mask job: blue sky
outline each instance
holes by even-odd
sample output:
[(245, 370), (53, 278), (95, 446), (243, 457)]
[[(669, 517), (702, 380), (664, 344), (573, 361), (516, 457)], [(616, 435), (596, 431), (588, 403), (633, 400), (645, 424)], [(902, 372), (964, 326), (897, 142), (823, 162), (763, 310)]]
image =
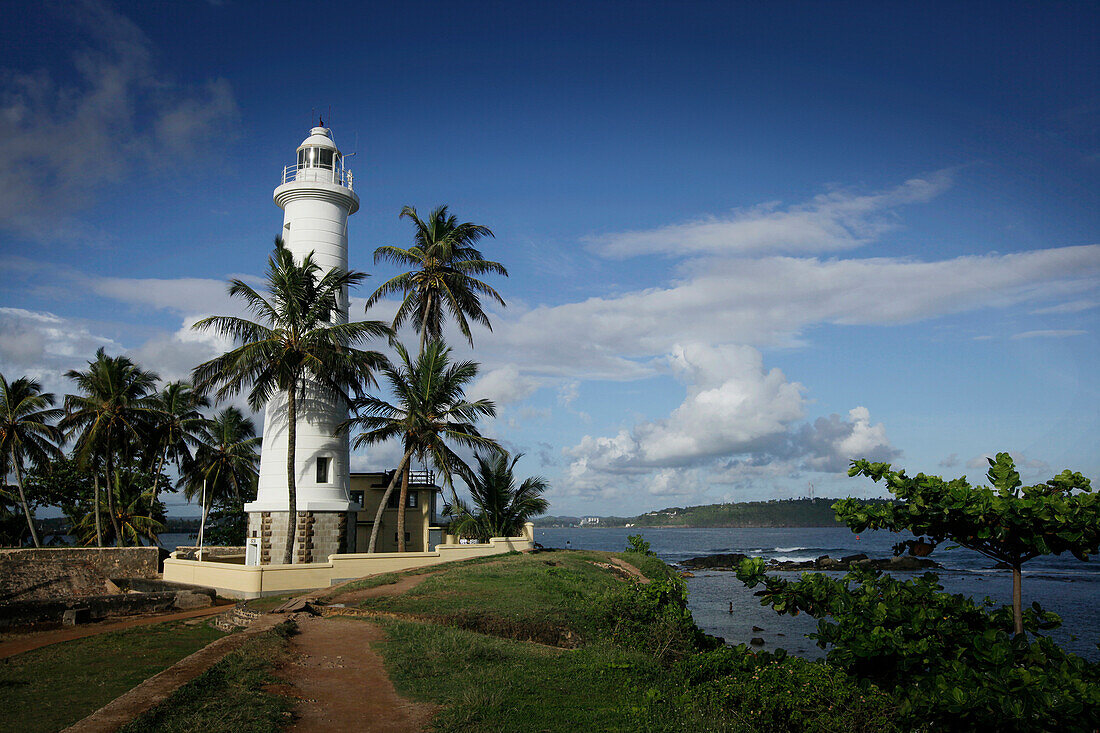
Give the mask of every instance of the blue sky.
[[(512, 277), (494, 282), (509, 304), (474, 338), (484, 375), (471, 394), (495, 398), (501, 413), (485, 430), (527, 456), (517, 468), (550, 479), (553, 514), (631, 514), (667, 506), (805, 495), (875, 495), (876, 487), (843, 475), (848, 458), (889, 459), (914, 471), (980, 476), (983, 455), (1007, 449), (1025, 464), (1025, 478), (1041, 480), (1066, 467), (1100, 476), (1100, 390), (1096, 383), (1100, 297), (1100, 55), (1095, 39), (1099, 11), (1087, 3), (389, 3), (19, 3), (21, 22), (0, 28), (0, 197), (0, 372), (35, 375), (61, 395), (70, 389), (63, 371), (84, 365), (100, 344), (175, 379), (223, 345), (188, 328), (196, 318), (233, 309), (224, 292), (227, 277), (259, 275), (282, 216), (270, 193), (319, 113), (350, 160), (362, 206), (350, 223), (351, 267), (372, 273), (353, 308), (394, 270), (372, 264), (375, 246), (411, 241), (399, 209), (447, 204), (456, 215), (494, 229), (484, 254), (507, 265)], [(395, 449), (384, 447), (355, 457), (358, 469), (395, 464)], [(393, 304), (382, 304), (372, 317), (388, 318)]]

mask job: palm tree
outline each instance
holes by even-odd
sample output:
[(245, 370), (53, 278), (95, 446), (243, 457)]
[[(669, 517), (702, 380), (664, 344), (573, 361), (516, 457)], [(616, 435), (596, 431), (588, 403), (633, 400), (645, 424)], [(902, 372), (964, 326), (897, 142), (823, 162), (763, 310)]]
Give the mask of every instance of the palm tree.
[[(123, 535), (114, 506), (116, 471), (122, 463), (133, 457), (148, 440), (148, 429), (158, 407), (154, 392), (158, 377), (155, 373), (144, 370), (125, 356), (109, 357), (101, 346), (85, 371), (71, 370), (65, 375), (75, 381), (81, 394), (65, 396), (65, 415), (59, 426), (67, 432), (67, 437), (76, 436), (74, 455), (82, 466), (96, 470), (101, 461), (104, 471), (108, 510), (115, 538), (121, 540)], [(98, 544), (102, 546), (103, 533), (100, 524), (98, 475), (94, 495), (94, 511)]]
[(367, 551), (374, 553), (383, 511), (399, 477), (401, 481), (398, 515), (398, 552), (405, 552), (404, 531), (405, 510), (408, 487), (408, 465), (413, 456), (430, 459), (450, 484), (452, 472), (468, 473), (469, 469), (459, 456), (448, 446), (448, 442), (468, 448), (500, 449), (494, 441), (481, 435), (473, 424), (479, 417), (495, 417), (495, 405), (489, 400), (465, 401), (464, 394), (465, 385), (477, 376), (478, 364), (468, 361), (450, 364), (450, 350), (440, 341), (432, 340), (414, 363), (402, 343), (394, 344), (402, 363), (398, 367), (388, 363), (382, 370), (395, 398), (395, 404), (370, 395), (354, 400), (352, 406), (357, 416), (344, 423), (345, 429), (354, 426), (366, 429), (353, 441), (356, 448), (398, 438), (403, 442), (404, 455), (379, 505)]
[[(286, 396), (288, 434), (287, 471), (289, 518), (295, 517), (296, 506), (295, 465), (297, 404), (307, 388), (327, 391), (333, 399), (349, 402), (348, 389), (359, 393), (364, 383), (373, 384), (372, 371), (386, 362), (379, 352), (360, 350), (352, 347), (366, 339), (393, 335), (389, 327), (378, 321), (332, 323), (345, 288), (358, 284), (367, 275), (335, 269), (322, 273), (311, 252), (298, 264), (279, 238), (267, 265), (267, 298), (239, 279), (231, 280), (229, 295), (242, 298), (256, 321), (230, 316), (215, 316), (198, 321), (193, 327), (233, 338), (240, 346), (195, 368), (193, 378), (200, 390), (214, 384), (222, 384), (215, 397), (220, 401), (249, 387), (248, 404), (258, 412), (276, 393)], [(284, 564), (292, 564), (295, 521), (288, 521)]]
[(457, 519), (451, 530), (456, 534), (479, 537), (484, 540), (494, 537), (516, 536), (528, 520), (545, 513), (549, 507), (549, 502), (542, 495), (549, 487), (545, 479), (539, 476), (526, 478), (517, 489), (513, 472), (514, 466), (524, 454), (520, 453), (509, 461), (509, 455), (504, 451), (489, 456), (477, 455), (477, 469), (467, 482), (476, 514), (463, 502), (457, 501), (450, 511)]
[(186, 497), (189, 501), (205, 492), (205, 498), (202, 509), (204, 519), (215, 500), (232, 497), (238, 504), (257, 479), (259, 456), (257, 449), (261, 439), (257, 437), (254, 423), (237, 408), (230, 406), (218, 413), (207, 423), (199, 437), (200, 442), (193, 459), (187, 462), (184, 475), (181, 481)]
[(159, 450), (150, 452), (157, 461), (150, 501), (150, 509), (158, 497), (159, 479), (165, 464), (168, 460), (174, 461), (178, 473), (182, 473), (183, 463), (191, 459), (191, 447), (199, 444), (200, 436), (208, 421), (199, 410), (209, 406), (209, 400), (186, 381), (181, 380), (167, 383), (157, 396), (158, 410), (154, 425), (154, 444)]
[(6, 478), (9, 471), (14, 471), (20, 501), (30, 532), (35, 547), (41, 547), (33, 516), (27, 502), (23, 484), (23, 472), (25, 461), (29, 460), (36, 465), (44, 465), (52, 458), (60, 457), (61, 453), (58, 444), (62, 441), (59, 429), (51, 423), (61, 417), (63, 410), (51, 407), (55, 401), (53, 393), (43, 393), (39, 382), (25, 377), (17, 379), (9, 384), (5, 377), (0, 373), (0, 465)]
[(450, 313), (471, 345), (473, 341), (468, 318), (493, 330), (481, 304), (479, 295), (488, 295), (504, 307), (505, 302), (493, 288), (476, 277), (490, 272), (507, 276), (507, 271), (500, 263), (485, 260), (475, 245), (481, 238), (495, 236), (488, 227), (467, 222), (462, 224), (441, 205), (432, 211), (427, 222), (420, 219), (415, 208), (405, 205), (399, 217), (411, 219), (416, 229), (414, 245), (407, 249), (394, 246), (383, 246), (376, 249), (374, 258), (376, 263), (383, 260), (414, 268), (383, 283), (367, 301), (366, 308), (370, 307), (387, 295), (401, 293), (404, 298), (392, 323), (394, 330), (410, 319), (420, 335), (420, 354), (424, 351), (426, 340), (442, 340), (444, 309)]
[[(157, 535), (164, 530), (165, 507), (161, 501), (150, 501), (152, 489), (149, 483), (149, 474), (136, 462), (127, 466), (117, 467), (112, 476), (112, 484), (110, 488), (113, 519), (111, 526), (107, 528), (109, 543), (126, 546), (129, 541), (139, 546), (142, 540), (157, 541)], [(76, 505), (66, 510), (71, 526), (71, 531), (79, 544), (90, 545), (94, 542), (100, 542), (100, 534), (95, 517), (96, 511), (82, 512), (80, 506)]]

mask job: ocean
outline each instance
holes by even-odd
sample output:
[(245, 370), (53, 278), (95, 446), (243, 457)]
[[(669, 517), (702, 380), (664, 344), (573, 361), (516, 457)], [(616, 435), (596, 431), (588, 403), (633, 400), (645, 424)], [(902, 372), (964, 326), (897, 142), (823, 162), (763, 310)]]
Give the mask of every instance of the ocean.
[[(627, 535), (642, 534), (659, 557), (671, 564), (696, 556), (720, 553), (737, 553), (779, 560), (812, 560), (826, 554), (834, 558), (861, 552), (871, 557), (889, 557), (900, 536), (887, 532), (866, 532), (857, 536), (844, 527), (830, 528), (655, 529), (645, 528), (535, 528), (535, 540), (547, 547), (617, 551), (627, 548)], [(804, 615), (783, 617), (761, 604), (731, 571), (694, 571), (695, 577), (687, 579), (689, 606), (696, 622), (705, 632), (722, 637), (729, 643), (748, 643), (752, 637), (764, 638), (766, 650), (782, 649), (804, 657), (815, 658), (824, 654), (805, 634), (816, 631), (817, 621)], [(1023, 574), (1023, 599), (1025, 606), (1035, 602), (1061, 616), (1063, 626), (1047, 633), (1064, 648), (1091, 660), (1100, 661), (1100, 613), (1100, 559), (1081, 562), (1067, 555), (1039, 557), (1025, 564)], [(964, 548), (935, 550), (931, 558), (948, 568), (938, 573), (945, 590), (978, 598), (988, 597), (1006, 605), (1011, 603), (1012, 580), (1010, 571), (994, 569), (992, 560)], [(899, 577), (911, 577), (912, 573), (894, 573)], [(784, 573), (794, 579), (799, 573)], [(836, 578), (844, 573), (829, 573)]]

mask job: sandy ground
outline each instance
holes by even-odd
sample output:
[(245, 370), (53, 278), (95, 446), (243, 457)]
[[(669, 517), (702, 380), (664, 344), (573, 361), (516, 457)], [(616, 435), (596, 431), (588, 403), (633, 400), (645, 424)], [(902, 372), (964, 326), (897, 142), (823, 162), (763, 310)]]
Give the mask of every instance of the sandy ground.
[(387, 675), (381, 658), (369, 645), (385, 637), (380, 628), (368, 622), (353, 619), (312, 617), (299, 619), (300, 633), (290, 639), (292, 660), (277, 673), (290, 687), (273, 690), (299, 699), (293, 731), (370, 731), (399, 733), (424, 730), (436, 708), (432, 705), (413, 702), (399, 697)]

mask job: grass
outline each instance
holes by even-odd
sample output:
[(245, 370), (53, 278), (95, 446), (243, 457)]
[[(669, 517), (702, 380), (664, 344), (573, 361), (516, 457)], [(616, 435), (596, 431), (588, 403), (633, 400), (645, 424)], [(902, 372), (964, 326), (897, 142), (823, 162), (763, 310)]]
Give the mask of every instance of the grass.
[(40, 648), (0, 661), (0, 697), (3, 701), (3, 716), (0, 729), (28, 733), (59, 730), (85, 717), (140, 683), (223, 635), (206, 622), (188, 625), (182, 622), (167, 622), (106, 633)]
[(286, 636), (292, 632), (292, 622), (285, 622), (271, 630), (250, 639), (205, 672), (180, 688), (161, 704), (120, 729), (120, 733), (190, 733), (194, 731), (245, 733), (263, 733), (280, 730), (292, 721), (294, 702), (289, 698), (265, 691), (264, 685), (280, 682), (273, 674), (274, 668), (287, 657)]
[[(431, 568), (435, 574), (401, 595), (366, 599), (356, 604), (363, 608), (412, 616), (483, 633), (565, 647), (576, 647), (598, 636), (599, 622), (593, 601), (607, 591), (624, 583), (615, 574), (594, 564), (608, 562), (610, 553), (573, 551), (540, 553), (534, 555), (517, 553)], [(658, 577), (669, 572), (663, 563), (636, 555), (627, 555), (626, 559), (644, 566), (642, 571)]]
[[(646, 725), (645, 698), (650, 685), (660, 684), (661, 671), (646, 654), (617, 648), (603, 643), (575, 650), (553, 649), (447, 627), (399, 621), (383, 621), (388, 640), (375, 646), (386, 660), (387, 670), (400, 695), (443, 705), (433, 720), (434, 730), (467, 732), (512, 730), (543, 731), (632, 731), (653, 729)], [(727, 730), (721, 721), (676, 720), (668, 730)]]

